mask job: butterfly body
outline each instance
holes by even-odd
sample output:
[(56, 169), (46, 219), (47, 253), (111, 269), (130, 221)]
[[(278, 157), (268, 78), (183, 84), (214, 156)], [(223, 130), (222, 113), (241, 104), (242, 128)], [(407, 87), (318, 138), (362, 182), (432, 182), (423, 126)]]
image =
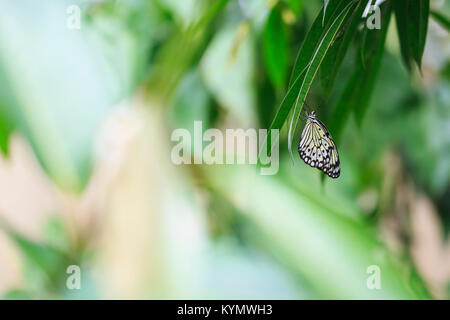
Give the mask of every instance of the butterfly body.
[(322, 171), (332, 178), (338, 178), (340, 175), (340, 162), (337, 148), (332, 137), (328, 130), (322, 122), (316, 118), (315, 111), (308, 115), (306, 124), (302, 133), (298, 148), (299, 155), (305, 163)]

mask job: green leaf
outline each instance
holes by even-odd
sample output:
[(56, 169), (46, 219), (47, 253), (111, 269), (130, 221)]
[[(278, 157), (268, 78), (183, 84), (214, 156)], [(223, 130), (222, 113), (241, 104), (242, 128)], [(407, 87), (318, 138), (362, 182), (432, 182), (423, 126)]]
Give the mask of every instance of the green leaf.
[(17, 104), (11, 92), (11, 88), (9, 85), (3, 68), (0, 65), (0, 149), (3, 154), (8, 155), (9, 149), (9, 139), (11, 134), (17, 125), (15, 125), (17, 118)]
[[(6, 220), (0, 218), (0, 228), (18, 248), (24, 259), (26, 265), (32, 273), (34, 278), (32, 282), (39, 282), (39, 276), (34, 277), (36, 273), (42, 277), (48, 286), (55, 288), (59, 285), (62, 278), (65, 274), (65, 268), (71, 264), (71, 259), (64, 253), (60, 250), (47, 244), (39, 243), (31, 240), (17, 232)], [(33, 284), (29, 283), (28, 286), (33, 288)]]
[(437, 11), (431, 10), (430, 12), (431, 16), (445, 28), (450, 32), (450, 19)]
[(323, 87), (325, 96), (328, 96), (333, 86), (337, 74), (339, 70), (345, 55), (346, 54), (352, 39), (356, 32), (365, 8), (370, 0), (361, 0), (353, 11), (349, 13), (350, 17), (335, 41), (330, 48), (322, 63), (320, 70), (320, 75), (322, 87)]
[(12, 127), (9, 121), (1, 114), (0, 115), (0, 149), (3, 154), (7, 155), (9, 150), (9, 138), (12, 131)]
[(398, 34), (400, 42), (401, 51), (404, 62), (408, 69), (411, 70), (411, 62), (413, 59), (421, 70), (421, 61), (425, 45), (428, 24), (429, 6), (429, 0), (398, 0), (393, 2), (395, 3), (395, 12)]
[(354, 72), (339, 99), (333, 115), (331, 118), (330, 128), (336, 142), (339, 141), (342, 130), (351, 111), (355, 112), (356, 117), (358, 124), (361, 124), (364, 113), (370, 100), (371, 95), (379, 69), (384, 50), (384, 46), (388, 29), (392, 8), (391, 2), (387, 2), (381, 5), (381, 18), (382, 24), (380, 30), (375, 29), (371, 30), (366, 28), (363, 35), (364, 41), (361, 42), (360, 50), (361, 50), (360, 56), (363, 58), (357, 60)]
[(288, 41), (285, 26), (284, 26), (280, 11), (278, 7), (274, 7), (271, 11), (266, 24), (263, 35), (264, 49), (264, 62), (270, 79), (277, 89), (282, 89), (285, 84), (287, 74), (288, 60)]
[(440, 73), (443, 77), (445, 80), (450, 81), (450, 61), (447, 61), (447, 62), (441, 69)]
[(65, 257), (60, 251), (55, 249), (52, 247), (34, 242), (24, 237), (17, 233), (8, 232), (10, 237), (19, 248), (21, 252), (28, 262), (48, 276), (49, 279), (52, 279), (55, 275), (64, 265)]
[(43, 236), (47, 244), (53, 248), (57, 249), (63, 252), (70, 252), (71, 248), (71, 241), (69, 233), (65, 226), (59, 217), (55, 215), (56, 216), (52, 216), (45, 222), (43, 230)]
[(212, 37), (212, 30), (211, 25), (217, 16), (226, 6), (229, 0), (218, 0), (212, 5), (206, 8), (198, 20), (191, 23), (186, 28), (182, 28), (169, 37), (159, 51), (154, 63), (158, 66), (155, 73), (147, 84), (147, 88), (153, 92), (156, 92), (160, 99), (166, 99), (171, 97), (180, 81), (188, 68), (193, 64), (197, 63), (196, 59), (200, 58), (204, 48)]
[[(289, 89), (282, 102), (274, 118), (262, 149), (263, 150), (271, 150), (271, 129), (281, 129), (294, 105), (293, 115), (289, 130), (290, 134), (295, 129), (303, 103), (322, 61), (328, 50), (334, 38), (341, 27), (350, 8), (356, 4), (354, 1), (346, 3), (342, 9), (343, 2), (337, 1), (331, 1), (328, 5), (327, 14), (330, 15), (325, 17), (325, 26), (322, 28), (322, 20), (323, 10), (321, 10), (309, 32), (302, 47), (299, 52), (292, 74)], [(293, 135), (289, 134), (288, 141), (290, 151)], [(267, 149), (263, 148), (267, 145)]]
[[(249, 31), (249, 27), (248, 23), (244, 23), (237, 25), (234, 23), (223, 27), (214, 37), (203, 54), (200, 65), (201, 76), (205, 86), (219, 104), (225, 108), (244, 122), (249, 121), (246, 125), (250, 125), (250, 119), (254, 119), (254, 108), (256, 101), (255, 97), (253, 93), (255, 61), (255, 48), (252, 35)], [(235, 49), (239, 45), (239, 50)]]
[[(309, 62), (315, 51), (321, 39), (330, 26), (333, 21), (336, 17), (345, 7), (345, 3), (340, 1), (335, 0), (330, 3), (328, 8), (324, 19), (323, 16), (324, 10), (321, 10), (316, 18), (307, 34), (303, 44), (297, 55), (290, 79), (289, 86), (290, 88), (292, 85), (294, 80), (298, 77), (305, 67)], [(322, 21), (325, 21), (325, 25), (322, 24)]]
[(28, 292), (24, 290), (14, 289), (16, 290), (11, 290), (6, 292), (3, 296), (2, 299), (7, 300), (30, 300), (32, 299), (32, 295)]

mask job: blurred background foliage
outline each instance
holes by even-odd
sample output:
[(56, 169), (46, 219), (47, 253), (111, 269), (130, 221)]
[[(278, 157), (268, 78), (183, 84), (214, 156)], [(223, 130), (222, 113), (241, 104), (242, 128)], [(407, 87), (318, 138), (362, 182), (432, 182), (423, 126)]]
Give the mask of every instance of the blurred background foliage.
[[(320, 299), (447, 299), (450, 294), (450, 64), (450, 2), (438, 0), (340, 1), (264, 0), (77, 0), (18, 1), (0, 0), (0, 147), (3, 153), (0, 163), (0, 294), (7, 299), (185, 298)], [(280, 128), (280, 170), (275, 176), (261, 176), (252, 165), (172, 165), (170, 132), (179, 127), (193, 131), (194, 120), (202, 120), (203, 128)], [(292, 159), (287, 149), (296, 147), (304, 121), (304, 108), (315, 110), (336, 139), (341, 157), (341, 178), (332, 181), (304, 164), (295, 153)], [(74, 264), (82, 268), (81, 290), (66, 289), (67, 267)], [(381, 290), (370, 290), (366, 284), (371, 264), (381, 268)], [(366, 12), (367, 5), (380, 4), (381, 29), (366, 28), (374, 12)], [(76, 14), (71, 5), (80, 7), (81, 29), (66, 27)]]

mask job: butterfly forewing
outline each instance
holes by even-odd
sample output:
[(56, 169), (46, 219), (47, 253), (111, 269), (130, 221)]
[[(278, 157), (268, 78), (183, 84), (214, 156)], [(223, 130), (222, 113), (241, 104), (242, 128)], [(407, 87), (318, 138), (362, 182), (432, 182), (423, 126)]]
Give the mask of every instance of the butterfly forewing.
[(301, 158), (309, 165), (323, 171), (329, 176), (333, 178), (339, 177), (340, 173), (340, 164), (338, 152), (335, 144), (329, 132), (323, 123), (316, 119), (314, 113), (308, 116), (307, 122), (303, 130), (298, 148), (298, 151)]

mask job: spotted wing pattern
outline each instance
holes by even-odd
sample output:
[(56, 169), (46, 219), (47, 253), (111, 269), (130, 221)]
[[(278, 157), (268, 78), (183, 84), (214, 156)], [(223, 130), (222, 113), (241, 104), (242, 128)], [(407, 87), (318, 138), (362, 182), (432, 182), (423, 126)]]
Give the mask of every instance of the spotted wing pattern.
[(306, 124), (303, 130), (298, 148), (299, 155), (303, 159), (305, 163), (322, 171), (332, 178), (338, 178), (340, 175), (340, 162), (337, 148), (329, 132), (323, 123), (316, 119), (314, 115), (309, 116)]

